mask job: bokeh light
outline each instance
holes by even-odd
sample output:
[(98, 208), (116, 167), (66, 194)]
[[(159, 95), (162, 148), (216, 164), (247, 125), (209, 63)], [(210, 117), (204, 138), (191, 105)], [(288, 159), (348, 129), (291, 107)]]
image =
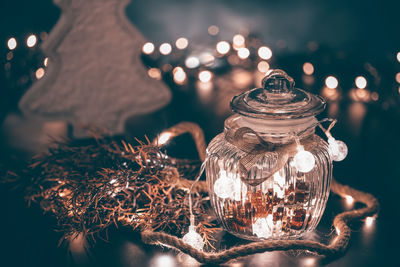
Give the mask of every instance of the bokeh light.
[(230, 44), (228, 42), (224, 41), (221, 41), (217, 43), (216, 48), (217, 52), (223, 55), (228, 53), (230, 50)]
[(150, 68), (148, 71), (148, 75), (152, 78), (158, 80), (160, 80), (162, 76), (161, 75), (161, 70), (157, 68)]
[(213, 36), (217, 35), (219, 32), (219, 27), (215, 25), (212, 25), (208, 27), (208, 33)]
[(155, 47), (153, 43), (149, 42), (148, 42), (144, 44), (142, 48), (143, 53), (146, 54), (150, 54), (154, 52)]
[(400, 72), (396, 74), (395, 79), (397, 83), (400, 83)]
[(37, 39), (36, 35), (33, 34), (29, 36), (28, 37), (26, 41), (26, 43), (28, 47), (32, 47), (36, 45), (37, 41)]
[(366, 88), (367, 84), (367, 82), (366, 78), (362, 76), (358, 76), (357, 78), (356, 76), (355, 83), (357, 87), (358, 88), (362, 89)]
[(258, 49), (258, 54), (260, 58), (267, 60), (271, 58), (272, 56), (272, 51), (269, 47), (263, 46)]
[(205, 71), (201, 71), (198, 76), (198, 77), (201, 82), (205, 83), (209, 82), (212, 78), (212, 73), (210, 71), (206, 70)]
[(168, 43), (164, 43), (160, 45), (159, 50), (162, 55), (166, 55), (170, 54), (172, 50), (172, 46)]
[(187, 76), (185, 72), (182, 67), (175, 67), (173, 71), (173, 78), (175, 82), (176, 83), (181, 85), (185, 83)]
[(12, 37), (8, 40), (7, 45), (10, 50), (14, 50), (17, 46), (17, 42), (15, 38), (13, 37)]
[(39, 68), (39, 70), (38, 68), (35, 74), (35, 75), (37, 79), (41, 79), (44, 75), (45, 74), (45, 70), (43, 68)]
[(270, 66), (268, 62), (264, 61), (260, 61), (257, 66), (258, 71), (262, 73), (264, 73), (268, 72), (268, 71), (270, 68)]
[(181, 50), (182, 50), (188, 47), (189, 42), (187, 38), (181, 37), (182, 38), (178, 38), (175, 43), (176, 47)]
[(188, 57), (185, 61), (186, 68), (187, 67), (191, 69), (198, 67), (200, 65), (200, 61), (199, 58), (198, 58), (194, 56), (189, 56), (191, 57)]
[(249, 49), (245, 48), (240, 48), (237, 53), (239, 58), (244, 59), (248, 58), (250, 54), (250, 53)]
[(328, 88), (332, 89), (337, 88), (338, 84), (338, 79), (333, 76), (328, 76), (325, 80), (325, 84)]
[(314, 72), (314, 66), (309, 62), (305, 62), (303, 65), (303, 72), (307, 75), (312, 75)]

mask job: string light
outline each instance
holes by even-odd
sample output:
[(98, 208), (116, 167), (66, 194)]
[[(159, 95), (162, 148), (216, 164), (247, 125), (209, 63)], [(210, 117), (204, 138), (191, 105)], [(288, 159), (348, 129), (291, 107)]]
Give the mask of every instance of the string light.
[(172, 46), (168, 43), (164, 43), (160, 45), (159, 50), (162, 55), (166, 55), (170, 54), (172, 50)]
[(333, 76), (328, 76), (325, 80), (325, 84), (328, 88), (332, 89), (337, 88), (338, 84), (338, 79)]
[(205, 243), (201, 235), (196, 232), (195, 227), (194, 225), (191, 225), (190, 224), (188, 233), (185, 234), (182, 239), (184, 242), (190, 245), (199, 250), (203, 250)]
[(357, 88), (362, 89), (366, 88), (367, 84), (367, 82), (366, 78), (362, 76), (358, 76), (357, 78), (356, 76), (355, 83), (357, 87)]
[(217, 43), (216, 48), (217, 52), (223, 55), (227, 54), (230, 50), (230, 44), (228, 42), (224, 41), (221, 41)]
[(245, 40), (244, 36), (243, 36), (239, 34), (238, 34), (233, 37), (233, 48), (237, 50), (240, 48), (243, 48), (245, 45)]
[(268, 238), (272, 235), (273, 229), (273, 218), (272, 214), (270, 214), (265, 218), (259, 218), (254, 222), (252, 226), (253, 234), (260, 238)]
[(348, 205), (352, 205), (354, 202), (354, 198), (352, 196), (348, 195), (347, 195), (343, 198), (345, 198), (346, 202)]
[(314, 72), (314, 66), (309, 62), (305, 62), (303, 65), (303, 72), (307, 75), (312, 75)]
[(170, 132), (164, 132), (158, 137), (158, 141), (157, 139), (159, 145), (163, 145), (169, 141), (172, 135), (172, 133)]
[(258, 50), (258, 53), (259, 57), (265, 60), (267, 60), (271, 58), (272, 56), (272, 51), (269, 47), (265, 46), (261, 46)]
[(220, 170), (219, 177), (215, 182), (213, 187), (214, 189), (215, 194), (219, 197), (223, 199), (229, 198), (233, 196), (233, 192), (235, 191), (235, 185), (233, 179), (227, 176), (227, 174), (225, 170)]
[(184, 84), (186, 80), (187, 75), (186, 74), (182, 67), (175, 67), (173, 71), (173, 77), (174, 81), (178, 84)]
[(262, 73), (264, 73), (268, 72), (268, 71), (270, 68), (270, 66), (268, 62), (264, 61), (260, 61), (257, 66), (258, 71)]
[(198, 67), (200, 65), (200, 61), (197, 57), (192, 56), (188, 57), (185, 61), (186, 68), (187, 67), (191, 69)]
[(10, 50), (14, 50), (17, 46), (17, 42), (15, 38), (13, 37), (12, 37), (7, 41), (7, 45)]
[(334, 138), (329, 134), (328, 141), (329, 146), (328, 150), (331, 157), (333, 161), (342, 161), (347, 155), (348, 154), (348, 150), (347, 146), (343, 141), (337, 140)]
[(26, 41), (26, 43), (28, 47), (32, 47), (36, 45), (37, 39), (36, 35), (33, 34), (29, 36), (28, 37)]
[(160, 80), (162, 76), (161, 75), (161, 70), (157, 68), (150, 68), (148, 71), (148, 75), (152, 78), (158, 80)]
[(149, 42), (148, 42), (144, 44), (142, 48), (142, 52), (145, 54), (150, 54), (154, 52), (155, 47), (153, 43)]
[(186, 49), (189, 43), (189, 42), (187, 38), (181, 37), (182, 38), (178, 38), (175, 43), (176, 47), (181, 50)]
[(248, 58), (250, 54), (250, 53), (249, 49), (245, 48), (239, 48), (237, 52), (239, 58), (244, 59)]
[(375, 220), (375, 218), (373, 217), (367, 217), (365, 220), (365, 224), (367, 227), (371, 227)]
[(210, 71), (206, 70), (205, 71), (201, 71), (198, 76), (198, 77), (201, 82), (205, 83), (209, 82), (212, 78), (212, 73)]
[(301, 172), (306, 173), (310, 171), (314, 168), (315, 164), (315, 158), (311, 152), (304, 150), (304, 146), (298, 145), (297, 148), (298, 152), (296, 154), (293, 159), (293, 164), (296, 169)]
[(45, 72), (43, 68), (40, 68), (36, 70), (35, 75), (38, 80), (42, 78), (44, 76)]

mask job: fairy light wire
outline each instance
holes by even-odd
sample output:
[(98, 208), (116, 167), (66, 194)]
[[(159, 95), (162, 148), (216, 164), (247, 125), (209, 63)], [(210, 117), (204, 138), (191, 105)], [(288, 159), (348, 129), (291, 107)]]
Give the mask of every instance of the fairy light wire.
[(188, 200), (189, 202), (190, 223), (190, 226), (195, 226), (195, 217), (193, 213), (193, 208), (192, 193), (195, 185), (197, 184), (201, 177), (204, 172), (207, 160), (208, 159), (205, 159), (200, 168), (200, 169), (199, 173), (194, 181), (191, 186), (189, 190)]

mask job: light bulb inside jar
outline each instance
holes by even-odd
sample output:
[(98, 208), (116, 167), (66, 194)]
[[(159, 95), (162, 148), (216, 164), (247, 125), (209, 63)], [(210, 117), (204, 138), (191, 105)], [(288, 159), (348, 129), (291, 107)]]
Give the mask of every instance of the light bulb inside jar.
[(298, 145), (300, 146), (297, 147), (298, 151), (294, 157), (293, 159), (293, 163), (296, 169), (301, 172), (306, 173), (310, 171), (314, 168), (315, 164), (315, 159), (313, 155), (313, 154), (308, 151), (304, 150), (303, 146)]
[(203, 239), (200, 234), (197, 233), (195, 229), (195, 226), (191, 225), (190, 224), (188, 233), (185, 234), (182, 239), (184, 242), (190, 245), (199, 250), (203, 250), (205, 244)]
[(254, 222), (252, 226), (253, 234), (260, 238), (268, 238), (272, 236), (273, 228), (273, 218), (271, 214), (264, 218), (259, 218)]
[(346, 157), (348, 153), (348, 149), (346, 144), (343, 141), (337, 140), (331, 136), (328, 139), (329, 148), (328, 150), (331, 157), (333, 161), (341, 161)]
[(235, 184), (232, 178), (227, 176), (227, 175), (226, 171), (222, 170), (221, 170), (219, 174), (219, 178), (215, 181), (214, 186), (214, 191), (217, 196), (224, 199), (228, 198), (233, 196), (235, 191)]

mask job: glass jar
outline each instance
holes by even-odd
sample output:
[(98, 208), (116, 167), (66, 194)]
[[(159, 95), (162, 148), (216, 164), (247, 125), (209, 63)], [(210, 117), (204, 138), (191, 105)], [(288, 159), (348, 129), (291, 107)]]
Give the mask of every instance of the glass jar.
[(263, 80), (263, 88), (256, 88), (234, 97), (231, 102), (231, 108), (236, 114), (225, 120), (224, 131), (215, 137), (207, 147), (206, 173), (211, 203), (220, 222), (227, 231), (239, 237), (252, 240), (298, 238), (303, 234), (315, 229), (321, 218), (329, 195), (332, 169), (332, 161), (328, 152), (328, 144), (314, 133), (318, 122), (315, 116), (325, 108), (325, 101), (318, 96), (294, 87), (294, 80), (282, 70), (273, 70)]

